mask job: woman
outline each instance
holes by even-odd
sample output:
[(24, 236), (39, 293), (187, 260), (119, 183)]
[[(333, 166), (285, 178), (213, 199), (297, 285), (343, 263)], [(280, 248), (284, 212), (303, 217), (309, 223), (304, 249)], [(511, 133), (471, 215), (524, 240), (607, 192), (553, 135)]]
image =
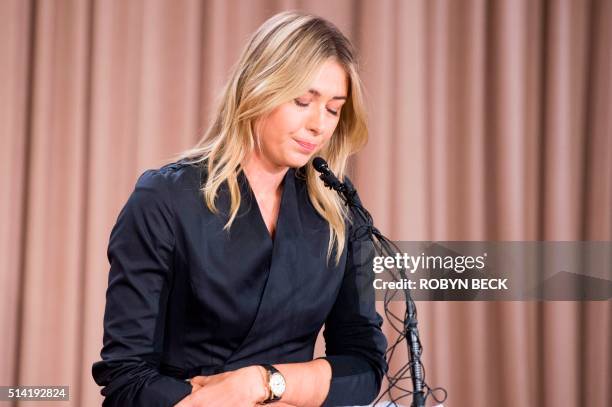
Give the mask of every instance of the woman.
[[(313, 170), (310, 160), (320, 154), (339, 177), (344, 175), (347, 158), (363, 146), (367, 137), (359, 79), (350, 43), (332, 24), (318, 17), (287, 11), (271, 18), (252, 36), (227, 84), (213, 122), (201, 142), (175, 163), (143, 173), (119, 217), (110, 237), (108, 255), (111, 265), (104, 324), (104, 345), (100, 361), (93, 365), (93, 373), (108, 406), (251, 406), (262, 403), (300, 406), (369, 404), (377, 395), (387, 366), (384, 355), (387, 343), (380, 329), (382, 320), (375, 310), (373, 293), (369, 285), (371, 271), (358, 258), (362, 242), (350, 237), (355, 224), (336, 192), (326, 189)], [(326, 357), (312, 360), (316, 336), (325, 323)]]

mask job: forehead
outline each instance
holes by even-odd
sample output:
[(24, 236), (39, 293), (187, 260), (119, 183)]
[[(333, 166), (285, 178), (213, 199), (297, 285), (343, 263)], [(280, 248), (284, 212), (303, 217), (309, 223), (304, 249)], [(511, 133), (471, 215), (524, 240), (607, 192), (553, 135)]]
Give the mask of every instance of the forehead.
[(309, 87), (313, 95), (319, 96), (325, 99), (330, 99), (334, 97), (346, 97), (348, 90), (348, 78), (345, 69), (337, 61), (330, 59), (323, 63), (319, 69), (314, 75)]

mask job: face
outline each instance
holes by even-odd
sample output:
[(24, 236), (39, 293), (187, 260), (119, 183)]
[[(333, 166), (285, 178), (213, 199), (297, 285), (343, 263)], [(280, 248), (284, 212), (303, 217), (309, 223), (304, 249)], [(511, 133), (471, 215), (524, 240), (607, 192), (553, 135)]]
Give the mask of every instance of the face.
[(309, 87), (309, 90), (295, 99), (279, 106), (270, 113), (256, 122), (255, 127), (259, 145), (253, 153), (254, 158), (262, 161), (265, 166), (272, 169), (280, 169), (290, 167), (297, 168), (303, 166), (328, 143), (338, 124), (342, 107), (346, 100), (348, 88), (347, 76), (345, 71), (340, 64), (333, 60), (329, 60), (322, 65)]

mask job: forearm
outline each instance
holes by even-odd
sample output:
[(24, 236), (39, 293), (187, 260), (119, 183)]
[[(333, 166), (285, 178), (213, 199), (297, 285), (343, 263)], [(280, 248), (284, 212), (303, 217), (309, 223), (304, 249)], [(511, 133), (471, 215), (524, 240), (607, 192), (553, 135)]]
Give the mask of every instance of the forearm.
[(329, 389), (332, 373), (330, 364), (325, 359), (319, 359), (307, 362), (284, 364), (275, 364), (274, 366), (283, 374), (286, 384), (286, 389), (281, 400), (282, 402), (292, 406), (321, 406), (326, 399)]
[[(213, 404), (221, 406), (254, 405), (263, 401), (268, 397), (268, 389), (267, 374), (263, 366), (257, 365), (252, 365), (247, 367), (210, 376), (196, 376), (190, 380), (193, 387), (191, 394), (183, 399), (177, 406), (182, 407), (188, 407)], [(327, 398), (332, 374), (331, 365), (325, 360), (320, 359), (308, 362), (274, 365), (285, 378), (285, 390), (280, 401), (275, 403), (274, 406), (283, 407), (301, 406), (299, 407), (321, 406)]]

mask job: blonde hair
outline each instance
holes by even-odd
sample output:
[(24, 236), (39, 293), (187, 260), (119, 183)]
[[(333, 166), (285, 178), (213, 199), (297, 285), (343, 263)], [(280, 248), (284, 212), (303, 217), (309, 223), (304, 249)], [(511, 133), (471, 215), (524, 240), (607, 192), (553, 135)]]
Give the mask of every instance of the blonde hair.
[[(219, 187), (226, 181), (230, 194), (231, 207), (225, 229), (230, 228), (238, 212), (241, 199), (238, 181), (241, 163), (247, 154), (255, 148), (254, 122), (278, 106), (303, 94), (307, 89), (314, 75), (325, 61), (333, 57), (345, 70), (350, 83), (347, 100), (341, 111), (338, 124), (330, 140), (318, 154), (328, 161), (330, 169), (342, 180), (344, 176), (348, 157), (363, 147), (367, 140), (367, 129), (362, 89), (353, 49), (348, 39), (331, 23), (319, 17), (299, 12), (284, 12), (275, 15), (269, 19), (253, 34), (233, 69), (223, 90), (211, 124), (197, 145), (179, 156), (190, 162), (206, 165), (208, 176), (202, 188), (206, 204), (213, 213), (218, 213), (215, 201)], [(334, 251), (337, 265), (344, 248), (346, 233), (345, 221), (351, 221), (345, 206), (337, 193), (325, 188), (310, 162), (295, 173), (305, 178), (309, 197), (315, 209), (329, 224), (328, 262)]]

